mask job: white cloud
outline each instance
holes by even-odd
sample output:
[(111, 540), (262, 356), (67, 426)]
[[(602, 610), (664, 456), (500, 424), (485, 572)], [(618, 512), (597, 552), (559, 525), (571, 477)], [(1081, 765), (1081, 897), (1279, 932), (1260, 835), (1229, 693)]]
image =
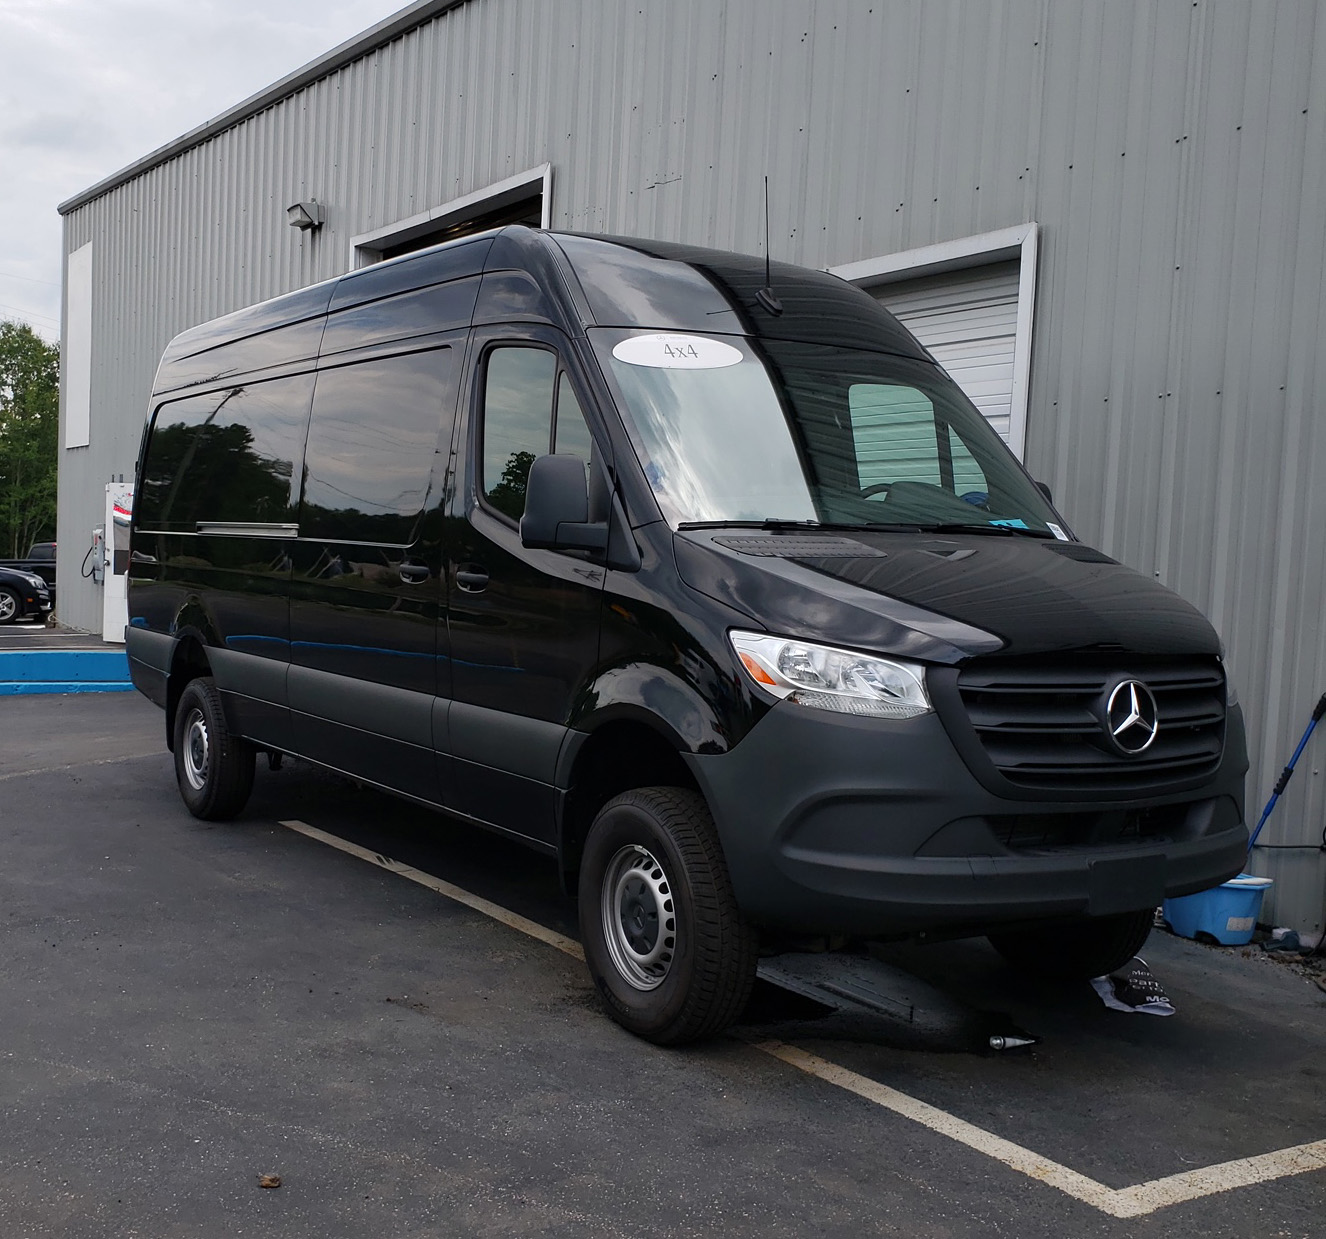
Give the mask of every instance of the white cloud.
[(57, 204), (220, 113), (403, 7), (403, 0), (283, 0), (279, 7), (265, 0), (11, 0), (0, 0), (0, 318), (23, 318), (52, 340), (58, 335), (60, 306), (61, 228)]

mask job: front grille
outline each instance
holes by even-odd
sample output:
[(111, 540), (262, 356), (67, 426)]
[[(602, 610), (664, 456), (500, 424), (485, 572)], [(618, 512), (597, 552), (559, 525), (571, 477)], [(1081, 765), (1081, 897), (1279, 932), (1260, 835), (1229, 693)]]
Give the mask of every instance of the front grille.
[[(1219, 765), (1223, 748), (1225, 717), (1225, 676), (1218, 660), (1080, 659), (982, 660), (967, 665), (958, 676), (958, 689), (969, 721), (988, 759), (1005, 779), (1018, 786), (1037, 789), (1143, 791), (1208, 775)], [(1114, 748), (1102, 723), (1103, 703), (1113, 687), (1125, 679), (1136, 679), (1148, 687), (1156, 700), (1158, 728), (1154, 742), (1140, 755), (1123, 755)]]
[[(1184, 803), (1132, 810), (1041, 814), (997, 815), (986, 819), (989, 829), (1009, 850), (1035, 852), (1070, 850), (1133, 843), (1156, 842), (1185, 836), (1189, 831), (1187, 823), (1194, 804)], [(1194, 802), (1203, 807), (1209, 802)]]

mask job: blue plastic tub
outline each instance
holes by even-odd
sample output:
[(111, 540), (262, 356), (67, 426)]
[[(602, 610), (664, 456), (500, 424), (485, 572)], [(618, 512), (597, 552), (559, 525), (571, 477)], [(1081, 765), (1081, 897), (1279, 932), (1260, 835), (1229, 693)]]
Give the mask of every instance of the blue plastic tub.
[(1164, 900), (1163, 916), (1175, 934), (1189, 938), (1208, 935), (1223, 945), (1242, 945), (1251, 941), (1259, 917), (1265, 891), (1274, 883), (1272, 879), (1244, 874), (1219, 886), (1196, 894)]

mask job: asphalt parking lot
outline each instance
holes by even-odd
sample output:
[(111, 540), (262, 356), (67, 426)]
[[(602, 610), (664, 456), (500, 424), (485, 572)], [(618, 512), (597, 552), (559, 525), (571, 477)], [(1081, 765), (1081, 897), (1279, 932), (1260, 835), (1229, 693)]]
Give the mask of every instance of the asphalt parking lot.
[[(298, 763), (259, 772), (254, 798), (236, 823), (201, 824), (178, 801), (160, 712), (134, 693), (0, 698), (0, 928), (0, 1236), (316, 1236), (529, 1235), (1322, 1236), (1326, 1229), (1326, 995), (1293, 970), (1250, 952), (1216, 951), (1157, 932), (1145, 954), (1179, 1011), (1169, 1019), (1109, 1012), (1087, 986), (1056, 988), (1018, 978), (981, 941), (895, 950), (891, 962), (973, 1010), (996, 1011), (1043, 1040), (1030, 1051), (978, 1054), (912, 1024), (815, 1018), (803, 1002), (763, 985), (743, 1025), (709, 1046), (670, 1052), (636, 1041), (601, 1015), (575, 950), (575, 907), (560, 896), (551, 863), (518, 847)], [(259, 1188), (261, 1174), (281, 1175), (279, 1190)]]

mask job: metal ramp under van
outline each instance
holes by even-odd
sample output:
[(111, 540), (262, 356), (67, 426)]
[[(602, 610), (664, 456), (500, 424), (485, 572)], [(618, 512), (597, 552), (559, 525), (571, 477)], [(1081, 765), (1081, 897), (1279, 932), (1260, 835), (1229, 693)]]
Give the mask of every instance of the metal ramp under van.
[(761, 959), (756, 973), (760, 981), (819, 1005), (818, 1012), (802, 1003), (795, 1010), (779, 1012), (776, 1000), (754, 1013), (759, 1023), (794, 1024), (806, 1035), (879, 1041), (908, 1048), (978, 1052), (1018, 1048), (1035, 1044), (1039, 1039), (1019, 1028), (1006, 1014), (978, 1009), (902, 968), (873, 957), (858, 954), (792, 952)]

